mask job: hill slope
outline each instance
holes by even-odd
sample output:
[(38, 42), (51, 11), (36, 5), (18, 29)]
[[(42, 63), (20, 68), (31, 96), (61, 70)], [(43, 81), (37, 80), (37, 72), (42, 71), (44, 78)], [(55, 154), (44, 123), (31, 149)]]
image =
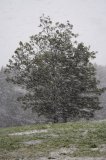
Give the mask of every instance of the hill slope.
[(50, 159), (63, 160), (94, 160), (106, 160), (106, 121), (97, 121), (93, 122), (83, 122), (69, 123), (63, 124), (65, 123), (55, 124), (36, 125), (20, 127), (8, 128), (0, 129), (0, 160), (46, 160)]

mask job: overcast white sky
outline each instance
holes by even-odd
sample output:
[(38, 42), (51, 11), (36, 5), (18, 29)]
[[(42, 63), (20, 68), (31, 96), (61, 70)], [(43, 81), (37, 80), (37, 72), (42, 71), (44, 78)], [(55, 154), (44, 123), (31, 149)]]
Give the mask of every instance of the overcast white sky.
[(8, 63), (8, 59), (13, 55), (15, 50), (18, 46), (19, 41), (21, 41), (25, 42), (29, 40), (29, 36), (30, 36), (38, 32), (39, 18), (42, 14), (48, 15), (55, 21), (59, 21), (64, 22), (68, 20), (74, 25), (74, 32), (79, 34), (79, 40), (85, 42), (86, 45), (90, 45), (92, 50), (97, 51), (98, 51), (97, 57), (95, 62), (102, 65), (106, 65), (106, 0), (0, 0), (0, 67), (5, 65)]

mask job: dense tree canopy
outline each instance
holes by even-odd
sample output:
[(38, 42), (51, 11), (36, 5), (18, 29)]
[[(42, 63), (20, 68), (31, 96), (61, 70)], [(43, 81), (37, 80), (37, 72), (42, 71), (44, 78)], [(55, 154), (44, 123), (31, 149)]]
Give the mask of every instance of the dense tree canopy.
[(90, 60), (95, 58), (95, 52), (90, 51), (90, 48), (85, 46), (84, 43), (78, 43), (76, 40), (77, 35), (72, 32), (73, 27), (68, 20), (66, 24), (63, 24), (58, 22), (54, 24), (49, 17), (42, 16), (40, 19), (40, 25), (41, 31), (37, 34), (30, 37), (30, 41), (28, 43), (24, 43), (20, 42), (18, 47), (10, 60), (6, 70), (9, 74), (8, 75), (8, 79), (14, 83), (19, 85), (25, 88), (26, 92), (25, 96), (21, 97), (20, 100), (22, 100), (24, 108), (30, 107), (34, 110), (40, 115), (44, 115), (48, 118), (54, 119), (54, 123), (61, 119), (65, 122), (67, 121), (67, 118), (80, 118), (84, 117), (88, 118), (93, 117), (94, 111), (100, 109), (99, 99), (99, 95), (103, 92), (103, 88), (98, 88), (98, 82), (95, 76), (96, 72), (94, 66)]

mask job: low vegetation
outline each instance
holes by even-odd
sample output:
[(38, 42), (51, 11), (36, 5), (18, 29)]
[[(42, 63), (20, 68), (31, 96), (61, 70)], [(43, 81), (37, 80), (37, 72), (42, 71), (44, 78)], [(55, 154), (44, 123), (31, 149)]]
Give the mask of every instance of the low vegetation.
[[(62, 159), (61, 156), (65, 158), (70, 157), (105, 157), (106, 159), (106, 122), (104, 121), (93, 121), (91, 122), (77, 122), (52, 124), (48, 124), (34, 125), (20, 127), (4, 128), (0, 129), (0, 160), (20, 160), (25, 159), (32, 160), (37, 159), (35, 160), (40, 160), (45, 157), (45, 160), (48, 159), (58, 159)], [(24, 134), (19, 135), (20, 132)], [(32, 133), (30, 132), (33, 131)]]

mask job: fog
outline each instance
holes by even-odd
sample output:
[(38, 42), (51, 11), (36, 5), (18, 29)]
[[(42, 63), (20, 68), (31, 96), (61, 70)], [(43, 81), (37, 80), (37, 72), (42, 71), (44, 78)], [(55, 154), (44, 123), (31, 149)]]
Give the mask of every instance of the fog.
[(48, 16), (49, 15), (52, 19), (54, 21), (66, 22), (68, 19), (74, 26), (73, 32), (80, 34), (78, 39), (79, 41), (83, 41), (86, 45), (90, 45), (91, 46), (91, 50), (98, 51), (97, 56), (95, 62), (101, 65), (106, 65), (106, 44), (105, 46), (106, 38), (106, 1), (104, 0), (51, 0), (0, 0), (0, 54), (0, 67), (4, 66), (8, 63), (8, 59), (11, 58), (11, 57), (15, 50), (18, 46), (19, 41), (21, 41), (25, 42), (29, 40), (29, 36), (30, 36), (40, 31), (38, 27), (39, 23), (39, 18), (43, 13)]

